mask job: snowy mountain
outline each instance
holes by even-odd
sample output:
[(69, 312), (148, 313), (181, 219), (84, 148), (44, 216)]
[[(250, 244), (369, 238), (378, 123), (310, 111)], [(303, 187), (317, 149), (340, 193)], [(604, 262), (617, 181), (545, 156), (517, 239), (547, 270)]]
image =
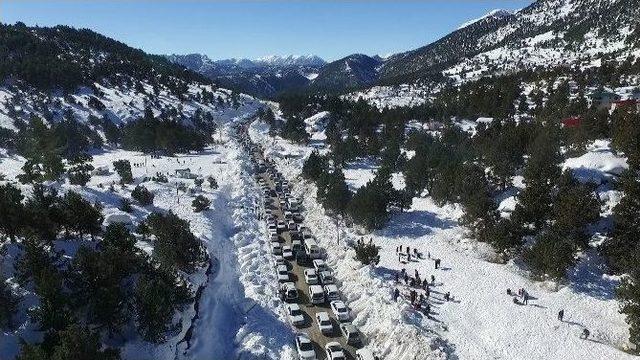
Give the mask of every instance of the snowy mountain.
[(436, 79), (444, 73), (449, 77), (475, 71), (474, 78), (485, 74), (517, 70), (539, 66), (565, 66), (570, 64), (591, 63), (604, 57), (623, 58), (638, 53), (638, 35), (640, 31), (640, 12), (637, 0), (540, 0), (512, 14), (502, 11), (493, 12), (484, 17), (466, 24), (445, 37), (421, 48), (392, 56), (383, 65), (380, 72), (380, 81), (388, 83), (404, 82), (419, 79)]
[(458, 30), (473, 24), (484, 19), (489, 18), (498, 18), (507, 17), (514, 14), (511, 11), (502, 9), (494, 9), (483, 16), (479, 18), (467, 21), (462, 24), (457, 28)]
[(198, 54), (190, 54), (188, 55), (168, 55), (167, 59), (204, 75), (222, 86), (260, 97), (269, 98), (283, 92), (300, 89), (309, 84), (311, 79), (316, 77), (319, 70), (326, 62), (318, 56), (312, 55), (295, 55), (281, 56), (273, 55), (253, 60), (245, 59), (237, 59), (211, 60), (206, 55)]
[(374, 83), (378, 77), (378, 68), (382, 62), (379, 57), (372, 57), (362, 54), (354, 54), (333, 62), (321, 68), (319, 74), (310, 84), (310, 88), (314, 90), (325, 91), (334, 91), (366, 86)]

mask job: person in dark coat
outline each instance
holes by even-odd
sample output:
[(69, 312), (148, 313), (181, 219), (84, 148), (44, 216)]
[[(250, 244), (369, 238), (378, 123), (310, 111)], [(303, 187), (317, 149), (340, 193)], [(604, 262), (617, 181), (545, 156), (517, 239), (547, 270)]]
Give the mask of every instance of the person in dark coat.
[(428, 282), (427, 278), (424, 278), (422, 283), (423, 289), (428, 289)]
[(450, 292), (446, 292), (444, 298), (445, 296), (445, 300), (448, 301), (450, 300)]
[(410, 286), (413, 287), (415, 286), (415, 281), (412, 277), (410, 280)]
[(409, 278), (407, 274), (405, 272), (404, 278), (405, 284), (408, 284), (409, 280)]
[(562, 322), (563, 320), (564, 315), (564, 311), (562, 308), (558, 313), (558, 320)]
[(396, 287), (393, 294), (394, 301), (397, 302), (397, 298), (398, 298), (400, 293), (398, 289)]
[(431, 283), (434, 284), (435, 282), (435, 276), (433, 275), (431, 275)]
[(580, 337), (581, 338), (587, 340), (590, 335), (590, 331), (586, 328), (585, 328), (582, 333)]
[(441, 261), (440, 259), (435, 259), (435, 269), (439, 269)]

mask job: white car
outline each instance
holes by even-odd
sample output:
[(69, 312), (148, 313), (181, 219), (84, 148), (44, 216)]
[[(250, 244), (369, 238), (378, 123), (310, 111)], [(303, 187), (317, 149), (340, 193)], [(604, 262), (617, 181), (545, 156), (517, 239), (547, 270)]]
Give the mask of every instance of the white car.
[(273, 255), (282, 255), (282, 245), (279, 243), (271, 243), (271, 251)]
[(281, 265), (277, 267), (277, 271), (278, 281), (281, 282), (285, 282), (290, 281), (289, 273), (286, 265)]
[(343, 301), (339, 300), (334, 300), (330, 302), (330, 306), (333, 313), (339, 321), (348, 321), (350, 317), (349, 311), (347, 307)]
[(319, 277), (323, 285), (335, 284), (334, 283), (334, 279), (333, 275), (331, 271), (326, 270), (321, 272), (320, 273)]
[(295, 325), (301, 325), (305, 322), (303, 313), (299, 305), (295, 303), (290, 303), (292, 304), (286, 304), (286, 311), (288, 316), (291, 323)]
[(327, 359), (332, 360), (343, 360), (345, 359), (345, 355), (342, 347), (339, 342), (332, 341), (334, 342), (330, 342), (325, 345), (325, 350), (327, 357)]
[(310, 285), (313, 285), (318, 284), (318, 278), (316, 273), (314, 269), (305, 269), (303, 273), (304, 273), (305, 282)]
[(284, 257), (281, 255), (274, 255), (274, 261), (276, 269), (280, 266), (286, 266), (286, 263)]
[(329, 334), (333, 332), (333, 326), (331, 322), (331, 320), (327, 312), (318, 312), (315, 317), (316, 319), (316, 323), (318, 327), (322, 334)]
[(290, 246), (286, 245), (282, 247), (282, 249), (283, 257), (286, 259), (293, 259), (293, 252)]
[(313, 266), (317, 273), (319, 273), (323, 271), (329, 270), (324, 260), (320, 259), (314, 259), (313, 262)]
[(339, 300), (340, 298), (340, 294), (339, 294), (337, 286), (333, 284), (328, 284), (330, 285), (324, 285), (323, 289), (325, 293), (326, 297), (327, 300), (330, 301), (335, 300)]
[(316, 354), (311, 341), (309, 337), (305, 334), (300, 334), (296, 336), (296, 347), (300, 360), (317, 360)]
[(282, 221), (278, 221), (277, 224), (277, 231), (278, 233), (283, 232), (287, 229), (286, 224)]
[(280, 289), (281, 295), (285, 301), (289, 302), (293, 302), (297, 300), (298, 298), (298, 291), (293, 282), (283, 282), (281, 285)]

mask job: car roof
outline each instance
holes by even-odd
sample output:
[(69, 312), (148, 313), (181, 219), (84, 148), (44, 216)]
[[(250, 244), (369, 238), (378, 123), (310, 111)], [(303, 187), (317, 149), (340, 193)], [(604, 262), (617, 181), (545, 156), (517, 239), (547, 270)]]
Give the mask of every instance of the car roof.
[(337, 286), (333, 284), (329, 284), (324, 286), (327, 291), (338, 291)]
[(342, 323), (341, 322), (340, 327), (345, 329), (350, 332), (359, 332), (357, 328), (351, 323)]
[(345, 307), (346, 307), (346, 303), (345, 305), (344, 301), (340, 300), (333, 300), (329, 303), (331, 304), (342, 305)]
[(329, 316), (327, 312), (321, 311), (323, 312), (320, 312), (316, 313), (316, 317), (317, 317), (321, 320), (330, 320)]
[(307, 273), (311, 273), (316, 274), (316, 273), (315, 269), (311, 268), (307, 268), (309, 269), (305, 269), (304, 272)]
[(309, 337), (306, 333), (299, 333), (298, 335), (297, 333), (297, 338), (302, 342), (308, 342), (310, 343), (311, 341)]
[(335, 341), (330, 341), (332, 342), (329, 342), (325, 345), (326, 347), (331, 346), (340, 346), (338, 347), (342, 348), (341, 344), (339, 342)]
[(282, 264), (280, 265), (278, 265), (277, 268), (278, 271), (283, 270), (288, 271), (288, 269), (286, 265)]
[(291, 308), (293, 310), (300, 309), (300, 308), (299, 304), (295, 303), (290, 303), (286, 305), (288, 306), (287, 307)]
[(310, 291), (315, 292), (322, 292), (322, 287), (319, 285), (310, 285), (309, 288)]

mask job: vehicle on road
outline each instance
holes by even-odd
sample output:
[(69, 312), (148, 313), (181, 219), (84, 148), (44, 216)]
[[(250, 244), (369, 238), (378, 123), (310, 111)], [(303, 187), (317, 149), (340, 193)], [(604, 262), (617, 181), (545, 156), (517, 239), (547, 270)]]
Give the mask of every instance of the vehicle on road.
[(334, 300), (330, 302), (330, 306), (333, 313), (339, 321), (349, 321), (350, 317), (350, 314), (348, 309), (346, 305), (343, 301), (339, 300)]
[(286, 304), (286, 311), (290, 321), (292, 324), (297, 326), (302, 325), (305, 323), (304, 315), (299, 305), (295, 303), (290, 303), (292, 304)]
[(323, 311), (315, 314), (316, 322), (318, 328), (322, 334), (329, 334), (333, 332), (333, 326), (331, 322), (331, 320), (328, 313)]
[(339, 326), (342, 334), (346, 340), (347, 344), (354, 345), (361, 345), (362, 343), (361, 335), (359, 331), (353, 324), (349, 323), (341, 323)]
[(328, 270), (326, 270), (320, 272), (319, 277), (323, 285), (335, 284), (335, 279), (333, 276), (332, 272)]
[(322, 287), (319, 285), (310, 285), (309, 288), (309, 292), (310, 300), (312, 304), (321, 304), (325, 302), (325, 294)]
[(293, 239), (293, 236), (291, 242), (292, 250), (295, 252), (302, 249), (302, 243), (301, 241), (297, 239)]
[(325, 260), (319, 259), (314, 259), (313, 262), (313, 266), (317, 273), (319, 273), (323, 271), (329, 270), (328, 267), (324, 261)]
[(282, 255), (282, 245), (279, 243), (271, 243), (271, 251), (273, 255)]
[(285, 282), (290, 281), (290, 278), (288, 270), (286, 265), (281, 265), (277, 267), (277, 273), (278, 281), (281, 282)]
[(345, 358), (345, 354), (343, 349), (339, 342), (332, 341), (332, 342), (327, 343), (325, 346), (325, 350), (327, 357), (328, 360), (344, 360)]
[(289, 260), (294, 258), (293, 252), (290, 246), (288, 245), (284, 245), (282, 248), (283, 257)]
[(330, 285), (324, 285), (323, 287), (326, 297), (327, 300), (330, 301), (334, 300), (338, 300), (340, 299), (340, 295), (337, 286), (333, 284), (328, 284)]
[(277, 232), (280, 233), (285, 232), (287, 228), (285, 223), (282, 221), (278, 221), (277, 224)]
[(304, 247), (306, 252), (309, 256), (310, 258), (314, 259), (318, 259), (321, 257), (321, 253), (320, 248), (317, 243), (315, 239), (311, 238), (305, 238), (304, 241)]
[(316, 354), (311, 341), (309, 337), (305, 334), (300, 334), (296, 336), (296, 347), (298, 355), (301, 360), (317, 360)]
[(284, 265), (285, 266), (286, 266), (286, 262), (283, 256), (281, 255), (274, 255), (274, 261), (276, 269), (280, 266)]
[(285, 282), (281, 284), (281, 288), (280, 289), (284, 299), (284, 301), (290, 302), (294, 302), (297, 301), (298, 297), (298, 291), (294, 283), (289, 281), (290, 282)]
[(318, 277), (316, 271), (313, 269), (305, 269), (303, 273), (304, 273), (305, 282), (309, 285), (314, 285), (318, 284)]
[(355, 356), (356, 360), (374, 360), (376, 359), (371, 351), (372, 350), (366, 349), (358, 349), (360, 350), (356, 350)]

